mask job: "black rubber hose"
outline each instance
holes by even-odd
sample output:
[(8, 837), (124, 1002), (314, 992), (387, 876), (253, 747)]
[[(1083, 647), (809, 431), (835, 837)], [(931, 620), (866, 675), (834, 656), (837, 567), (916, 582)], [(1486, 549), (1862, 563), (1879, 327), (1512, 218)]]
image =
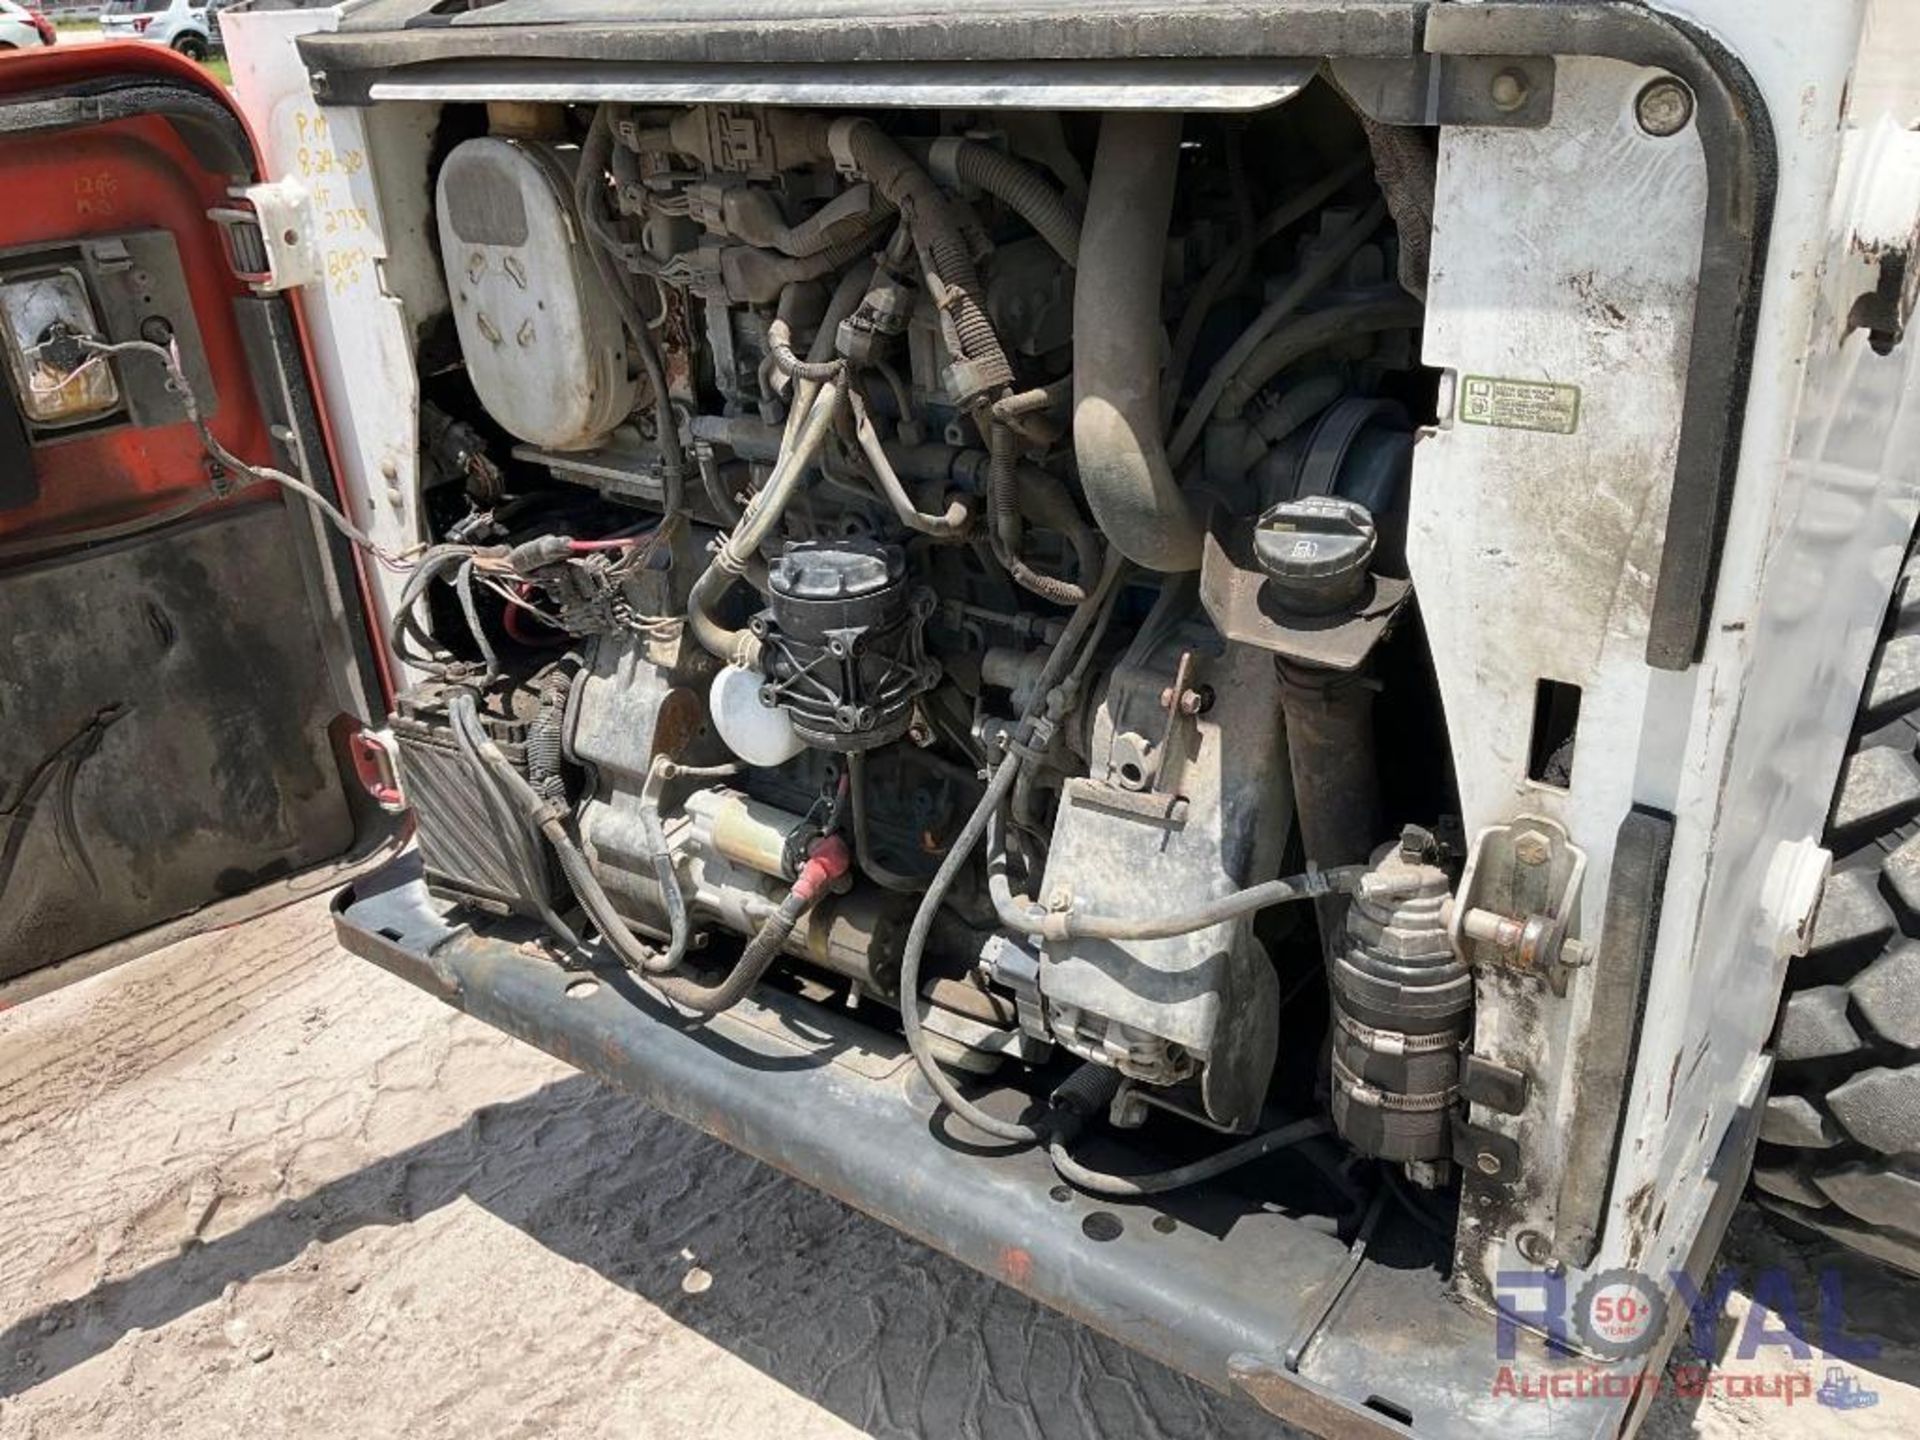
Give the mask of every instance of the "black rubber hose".
[(1214, 364), (1167, 445), (1167, 454), (1173, 466), (1181, 466), (1198, 443), (1224, 391), (1231, 385), (1248, 360), (1277, 327), (1334, 278), (1386, 218), (1385, 202), (1377, 201), (1303, 260), (1296, 272)]
[(1283, 370), (1310, 353), (1332, 343), (1381, 331), (1419, 326), (1424, 313), (1420, 303), (1396, 289), (1386, 295), (1311, 312), (1276, 330), (1248, 356), (1238, 373), (1221, 390), (1214, 413), (1221, 421), (1240, 417), (1247, 403)]
[(570, 889), (622, 965), (634, 972), (653, 978), (676, 965), (686, 946), (682, 935), (672, 935), (666, 951), (654, 950), (632, 932), (615, 908), (583, 854), (570, 838), (555, 833), (565, 827), (556, 819), (542, 824), (542, 831), (552, 843)]
[(1104, 553), (1098, 531), (1084, 518), (1063, 481), (1052, 473), (1034, 466), (1022, 466), (1015, 473), (1015, 491), (1020, 512), (1031, 527), (1062, 534), (1073, 549), (1078, 577), (1069, 604), (1078, 604), (1086, 586), (1098, 575)]
[(1089, 632), (1102, 615), (1106, 597), (1117, 582), (1125, 561), (1117, 550), (1109, 553), (1097, 584), (1070, 617), (1058, 643), (1050, 653), (1034, 688), (1034, 696), (1015, 729), (1009, 751), (991, 776), (980, 801), (951, 845), (920, 901), (903, 947), (899, 985), (901, 1014), (910, 1051), (931, 1088), (952, 1113), (988, 1136), (1019, 1143), (1035, 1143), (1043, 1138), (1043, 1131), (1033, 1126), (992, 1116), (965, 1098), (933, 1057), (924, 1032), (919, 985), (920, 969), (935, 920), (950, 888), (984, 835), (989, 819), (1005, 800), (1026, 762), (1024, 754), (1038, 732), (1049, 696), (1085, 642), (1093, 643)]
[[(1017, 584), (1053, 604), (1076, 605), (1086, 598), (1086, 587), (1095, 572), (1083, 566), (1088, 550), (1077, 526), (1066, 530), (1083, 565), (1080, 583), (1073, 583), (1035, 571), (1023, 556), (1022, 491), (1018, 436), (1013, 426), (1020, 418), (1046, 409), (1052, 400), (1045, 390), (1038, 389), (1005, 398), (993, 406), (989, 427), (988, 501), (991, 519), (990, 538), (995, 556)], [(1056, 496), (1048, 496), (1049, 501), (1065, 501), (1067, 513), (1074, 513), (1062, 487)]]
[(1048, 1156), (1055, 1170), (1066, 1182), (1088, 1193), (1115, 1198), (1130, 1198), (1160, 1194), (1198, 1184), (1331, 1131), (1330, 1122), (1312, 1117), (1257, 1135), (1206, 1158), (1165, 1170), (1125, 1176), (1095, 1171), (1077, 1162), (1067, 1150), (1067, 1140), (1057, 1137), (1049, 1143)]
[(594, 242), (588, 245), (596, 270), (614, 301), (652, 389), (660, 453), (665, 474), (664, 509), (669, 516), (683, 512), (686, 456), (682, 450), (664, 364), (650, 329), (607, 248), (612, 238), (605, 226), (600, 205), (613, 144), (611, 123), (606, 105), (597, 107), (581, 148), (574, 195), (583, 222)]
[(647, 974), (647, 983), (678, 1005), (709, 1017), (727, 1010), (744, 998), (762, 979), (805, 914), (810, 904), (791, 891), (767, 918), (743, 950), (739, 959), (722, 979), (710, 986), (685, 975)]
[(1083, 938), (1120, 941), (1139, 941), (1171, 938), (1206, 929), (1280, 904), (1350, 894), (1370, 871), (1366, 865), (1351, 865), (1266, 881), (1193, 906), (1153, 916), (1123, 916), (1049, 911), (1020, 896), (996, 897), (996, 911), (1006, 926), (1048, 941)]
[(469, 558), (461, 563), (455, 572), (455, 587), (463, 615), (471, 635), (482, 654), (484, 667), (483, 684), (491, 684), (501, 673), (496, 652), (481, 623), (473, 590), (473, 560)]
[(904, 874), (886, 867), (875, 858), (872, 851), (866, 790), (868, 781), (865, 752), (853, 751), (847, 754), (854, 852), (860, 870), (882, 888), (901, 893), (920, 893), (926, 886), (925, 877)]
[(1366, 156), (1358, 156), (1317, 182), (1283, 200), (1210, 267), (1189, 298), (1174, 340), (1162, 398), (1162, 423), (1170, 426), (1185, 376), (1204, 323), (1220, 295), (1239, 285), (1250, 269), (1252, 257), (1261, 245), (1323, 204), (1367, 169)]
[(1039, 171), (1020, 160), (986, 144), (969, 140), (954, 141), (951, 154), (952, 170), (960, 180), (998, 198), (1023, 219), (1070, 266), (1077, 266), (1081, 227), (1079, 218), (1061, 194)]

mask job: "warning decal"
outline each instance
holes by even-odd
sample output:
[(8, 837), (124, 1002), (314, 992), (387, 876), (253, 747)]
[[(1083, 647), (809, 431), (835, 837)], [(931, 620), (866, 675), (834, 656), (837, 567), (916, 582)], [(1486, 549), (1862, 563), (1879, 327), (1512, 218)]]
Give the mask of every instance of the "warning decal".
[(1576, 386), (1543, 382), (1469, 375), (1462, 379), (1458, 416), (1463, 423), (1572, 435), (1578, 424), (1580, 391)]

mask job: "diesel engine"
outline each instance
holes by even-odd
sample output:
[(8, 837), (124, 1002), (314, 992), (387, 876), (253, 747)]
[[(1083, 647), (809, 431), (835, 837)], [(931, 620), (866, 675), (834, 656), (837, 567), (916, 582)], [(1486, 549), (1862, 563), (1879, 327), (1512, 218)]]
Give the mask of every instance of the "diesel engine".
[[(1163, 1151), (1203, 1157), (1129, 1185), (1183, 1185), (1334, 1130), (1328, 1173), (1371, 1156), (1430, 1188), (1447, 1184), (1471, 987), (1448, 911), (1461, 856), (1443, 736), (1404, 560), (1413, 436), (1435, 414), (1435, 379), (1417, 363), (1432, 157), (1406, 136), (1363, 129), (1336, 93), (1319, 86), (1286, 110), (1236, 115), (808, 111), (744, 106), (472, 106), (443, 123), (433, 208), (449, 306), (427, 353), (423, 435), (438, 533), (413, 561), (392, 643), (417, 679), (391, 729), (430, 887), (471, 911), (521, 919), (558, 966), (617, 965), (696, 1025), (771, 987), (882, 1017), (956, 1115), (1002, 1139), (1048, 1139), (1063, 1177), (1096, 1191), (1114, 1182), (1076, 1158), (1075, 1141), (1101, 1127), (1160, 1132)], [(1024, 1117), (968, 1097), (984, 1076), (1032, 1098)]]

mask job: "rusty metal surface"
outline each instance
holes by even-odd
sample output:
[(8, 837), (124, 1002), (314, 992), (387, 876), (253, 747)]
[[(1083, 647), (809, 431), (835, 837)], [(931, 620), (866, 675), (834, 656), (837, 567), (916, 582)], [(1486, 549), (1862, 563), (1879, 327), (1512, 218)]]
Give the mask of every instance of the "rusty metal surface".
[[(1492, 1319), (1451, 1302), (1416, 1238), (1383, 1234), (1302, 1360), (1296, 1385), (1279, 1356), (1344, 1266), (1346, 1247), (1275, 1203), (1222, 1188), (1139, 1203), (1097, 1202), (1060, 1187), (1040, 1154), (987, 1149), (949, 1131), (897, 1037), (843, 1016), (823, 1026), (819, 1007), (769, 991), (704, 1027), (691, 1027), (617, 971), (565, 972), (522, 942), (533, 932), (520, 921), (469, 929), (432, 902), (405, 859), (341, 893), (335, 918), (342, 945), (482, 1020), (515, 1035), (1136, 1349), (1225, 1392), (1244, 1388), (1275, 1414), (1337, 1434), (1410, 1433), (1391, 1416), (1411, 1411), (1418, 1435), (1476, 1437), (1496, 1423), (1508, 1435), (1607, 1435), (1619, 1417), (1609, 1403), (1584, 1404), (1573, 1418), (1495, 1396), (1499, 1365)], [(1523, 1337), (1518, 1364), (1542, 1370), (1566, 1365)]]

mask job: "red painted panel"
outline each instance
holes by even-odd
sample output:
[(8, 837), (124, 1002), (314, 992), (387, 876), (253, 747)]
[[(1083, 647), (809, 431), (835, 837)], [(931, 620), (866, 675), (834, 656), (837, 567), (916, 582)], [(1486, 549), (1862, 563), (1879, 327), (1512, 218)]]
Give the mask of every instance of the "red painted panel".
[[(232, 301), (247, 291), (232, 274), (217, 227), (207, 219), (206, 210), (226, 202), (227, 179), (201, 169), (169, 123), (155, 116), (95, 125), (52, 140), (42, 135), (0, 138), (0, 250), (156, 227), (175, 235), (218, 400), (211, 428), (242, 459), (268, 463), (272, 452), (232, 309)], [(122, 521), (187, 499), (207, 486), (206, 462), (196, 433), (187, 423), (145, 429), (123, 424), (42, 443), (34, 451), (42, 498), (31, 507), (0, 513), (0, 536), (85, 528)], [(141, 355), (119, 359), (122, 368), (159, 363)]]

